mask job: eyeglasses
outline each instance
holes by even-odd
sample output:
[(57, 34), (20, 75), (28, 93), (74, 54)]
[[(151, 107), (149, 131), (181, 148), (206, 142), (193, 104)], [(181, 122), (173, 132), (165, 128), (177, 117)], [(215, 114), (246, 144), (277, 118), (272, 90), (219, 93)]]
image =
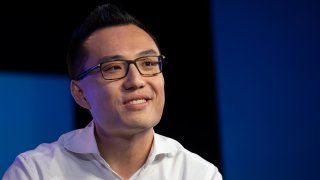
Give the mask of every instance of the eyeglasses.
[(162, 72), (162, 67), (165, 56), (161, 55), (157, 56), (148, 56), (140, 57), (134, 60), (114, 60), (103, 62), (84, 71), (78, 75), (75, 79), (76, 80), (81, 80), (93, 71), (97, 69), (99, 69), (101, 73), (103, 78), (107, 80), (116, 80), (121, 79), (127, 76), (129, 69), (130, 64), (134, 64), (142, 76), (149, 77), (154, 76)]

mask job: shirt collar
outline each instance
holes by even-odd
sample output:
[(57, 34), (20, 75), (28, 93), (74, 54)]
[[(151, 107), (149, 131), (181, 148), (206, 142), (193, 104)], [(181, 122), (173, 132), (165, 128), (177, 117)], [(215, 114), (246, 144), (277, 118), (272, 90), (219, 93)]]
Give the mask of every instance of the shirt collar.
[(153, 161), (157, 160), (157, 158), (171, 157), (178, 151), (177, 147), (172, 139), (165, 137), (156, 133), (154, 133), (154, 138), (153, 145), (146, 163), (148, 164), (152, 162)]
[[(73, 152), (82, 154), (91, 153), (96, 154), (100, 154), (98, 149), (97, 144), (94, 133), (94, 121), (91, 121), (85, 128), (77, 130), (65, 141), (64, 146), (67, 149)], [(160, 155), (171, 156), (178, 151), (178, 150), (173, 140), (164, 136), (154, 133), (154, 138), (152, 148), (151, 150), (147, 161), (152, 161)]]
[(71, 137), (66, 140), (64, 144), (64, 147), (69, 150), (76, 153), (84, 153), (82, 154), (90, 153), (99, 154), (99, 152), (96, 141), (94, 133), (94, 121), (91, 121), (85, 128), (77, 130), (71, 136)]

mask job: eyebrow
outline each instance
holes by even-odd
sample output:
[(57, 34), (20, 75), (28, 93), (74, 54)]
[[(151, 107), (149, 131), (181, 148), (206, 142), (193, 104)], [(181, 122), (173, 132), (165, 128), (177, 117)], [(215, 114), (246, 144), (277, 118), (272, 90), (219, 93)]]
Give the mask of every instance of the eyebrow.
[[(124, 56), (120, 55), (111, 55), (113, 56), (108, 56), (102, 57), (99, 61), (99, 63), (107, 62), (108, 61), (117, 60), (122, 59), (120, 60), (125, 60)], [(138, 53), (137, 56), (141, 57), (144, 56), (154, 56), (158, 55), (158, 52), (156, 50), (152, 49), (149, 49)]]
[(140, 56), (144, 56), (153, 55), (158, 55), (158, 52), (152, 49), (150, 49), (148, 50), (143, 51), (137, 54)]

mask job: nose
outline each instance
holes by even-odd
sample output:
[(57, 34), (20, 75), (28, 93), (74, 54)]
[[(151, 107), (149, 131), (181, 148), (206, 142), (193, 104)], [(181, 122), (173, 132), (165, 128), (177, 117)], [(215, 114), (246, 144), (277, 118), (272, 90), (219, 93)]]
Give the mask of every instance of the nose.
[(127, 76), (125, 77), (124, 88), (127, 90), (132, 90), (142, 88), (144, 87), (146, 83), (145, 82), (142, 76), (135, 65), (130, 63)]

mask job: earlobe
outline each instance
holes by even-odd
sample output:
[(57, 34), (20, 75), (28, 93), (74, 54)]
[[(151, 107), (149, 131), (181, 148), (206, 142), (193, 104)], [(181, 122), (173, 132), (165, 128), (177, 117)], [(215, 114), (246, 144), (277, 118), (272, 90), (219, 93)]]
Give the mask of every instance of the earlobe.
[(84, 95), (82, 90), (77, 81), (73, 80), (71, 80), (70, 85), (70, 90), (73, 97), (77, 104), (84, 108), (89, 110), (90, 109), (90, 105)]

